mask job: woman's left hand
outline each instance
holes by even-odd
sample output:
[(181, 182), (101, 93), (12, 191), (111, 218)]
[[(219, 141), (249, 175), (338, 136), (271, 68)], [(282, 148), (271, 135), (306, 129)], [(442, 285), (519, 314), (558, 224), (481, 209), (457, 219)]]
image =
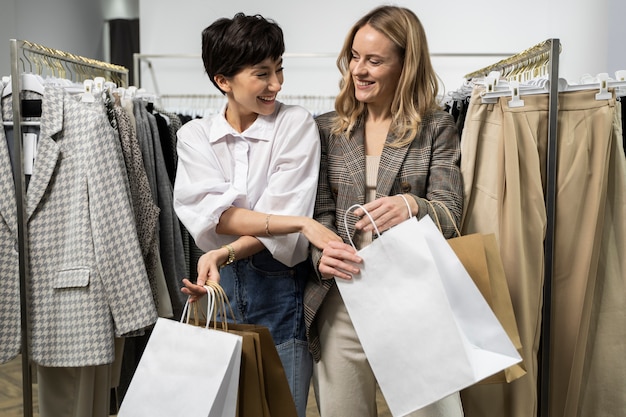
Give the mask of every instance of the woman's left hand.
[[(368, 203), (363, 206), (372, 217), (379, 231), (382, 232), (408, 219), (409, 215), (407, 204), (412, 198), (406, 200), (400, 195), (395, 195), (380, 198)], [(369, 232), (375, 230), (369, 218), (361, 208), (357, 208), (353, 213), (361, 218), (355, 225), (355, 229)]]
[(181, 290), (182, 292), (190, 297), (188, 302), (192, 303), (200, 299), (207, 294), (207, 291), (203, 284), (205, 283), (199, 284), (192, 283), (189, 279), (185, 278), (182, 281), (184, 286)]
[(194, 302), (203, 297), (208, 292), (204, 286), (207, 281), (213, 281), (219, 283), (220, 279), (219, 268), (227, 259), (228, 253), (227, 249), (221, 248), (207, 252), (198, 259), (197, 269), (198, 275), (197, 280), (195, 284), (187, 279), (183, 279), (183, 284), (185, 285), (181, 290), (182, 292), (190, 297), (189, 301)]

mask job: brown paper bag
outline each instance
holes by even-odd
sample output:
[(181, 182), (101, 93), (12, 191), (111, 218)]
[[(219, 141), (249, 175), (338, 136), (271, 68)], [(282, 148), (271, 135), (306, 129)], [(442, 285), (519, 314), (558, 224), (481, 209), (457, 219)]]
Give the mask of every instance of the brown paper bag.
[[(264, 326), (249, 324), (241, 324), (227, 323), (227, 332), (243, 335), (241, 374), (238, 403), (238, 417), (297, 417), (296, 408), (281, 361), (268, 328)], [(250, 346), (246, 346), (246, 338), (254, 339), (254, 352)], [(222, 324), (218, 322), (217, 326), (218, 330)]]
[[(242, 336), (242, 354), (238, 398), (237, 417), (297, 417), (297, 411), (283, 366), (268, 328), (260, 325), (216, 321), (219, 313), (223, 317), (234, 317), (228, 299), (220, 285), (209, 281), (206, 288), (213, 293), (215, 304), (211, 316), (211, 321), (208, 327)], [(197, 307), (194, 312), (194, 325), (206, 327), (206, 318), (200, 317)]]
[[(482, 234), (476, 233), (453, 238), (447, 240), (498, 319), (520, 355), (523, 358), (519, 333), (510, 296), (509, 289), (496, 240), (494, 234)], [(479, 384), (490, 383), (509, 383), (526, 374), (523, 361), (510, 367), (479, 382)]]

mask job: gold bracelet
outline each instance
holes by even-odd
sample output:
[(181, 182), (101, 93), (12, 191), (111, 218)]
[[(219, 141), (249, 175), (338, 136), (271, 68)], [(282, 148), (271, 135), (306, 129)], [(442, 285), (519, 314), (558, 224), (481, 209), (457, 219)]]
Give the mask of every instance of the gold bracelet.
[(272, 235), (269, 229), (269, 220), (272, 214), (268, 214), (266, 217), (265, 222), (265, 232), (266, 236), (271, 237)]
[(225, 244), (227, 245), (223, 245), (222, 248), (226, 248), (228, 251), (228, 257), (227, 261), (223, 264), (220, 266), (222, 267), (226, 266), (232, 263), (236, 260), (235, 255), (235, 251), (233, 247), (229, 244)]

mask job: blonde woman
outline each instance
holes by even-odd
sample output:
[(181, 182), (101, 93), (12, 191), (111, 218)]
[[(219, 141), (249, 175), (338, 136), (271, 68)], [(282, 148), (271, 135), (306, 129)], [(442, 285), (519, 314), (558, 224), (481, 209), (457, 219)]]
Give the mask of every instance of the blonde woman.
[[(437, 200), (448, 208), (458, 227), (462, 212), (462, 181), (459, 167), (460, 155), (459, 135), (451, 116), (437, 105), (438, 79), (431, 65), (424, 29), (414, 12), (402, 7), (384, 6), (373, 10), (358, 21), (349, 32), (337, 62), (343, 77), (334, 111), (316, 118), (321, 138), (321, 162), (314, 218), (341, 237), (343, 242), (331, 241), (321, 249), (312, 247), (312, 258), (318, 276), (310, 280), (305, 291), (305, 314), (310, 348), (315, 360), (313, 381), (321, 417), (376, 417), (376, 382), (335, 283), (335, 279), (348, 279), (357, 272), (360, 259), (348, 241), (349, 234), (360, 248), (372, 241), (372, 227), (360, 208), (354, 212), (360, 219), (346, 228), (343, 221), (347, 208), (359, 202), (372, 216), (379, 230), (384, 231), (407, 219), (407, 205), (413, 216), (422, 217), (433, 210), (445, 210), (437, 205), (429, 206), (428, 200)], [(458, 392), (417, 412), (416, 416), (463, 416)], [(443, 211), (438, 214), (445, 236), (452, 237), (455, 225)]]

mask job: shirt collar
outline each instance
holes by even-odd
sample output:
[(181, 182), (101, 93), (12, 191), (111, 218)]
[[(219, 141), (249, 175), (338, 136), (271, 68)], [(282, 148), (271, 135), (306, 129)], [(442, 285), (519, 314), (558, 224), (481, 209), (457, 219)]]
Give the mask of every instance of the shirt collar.
[(272, 114), (267, 116), (263, 115), (259, 115), (252, 125), (242, 133), (237, 132), (227, 121), (225, 115), (227, 103), (222, 106), (212, 125), (209, 140), (213, 143), (223, 139), (224, 137), (233, 136), (263, 141), (269, 141), (271, 140), (278, 112), (282, 104), (277, 101), (275, 110)]

